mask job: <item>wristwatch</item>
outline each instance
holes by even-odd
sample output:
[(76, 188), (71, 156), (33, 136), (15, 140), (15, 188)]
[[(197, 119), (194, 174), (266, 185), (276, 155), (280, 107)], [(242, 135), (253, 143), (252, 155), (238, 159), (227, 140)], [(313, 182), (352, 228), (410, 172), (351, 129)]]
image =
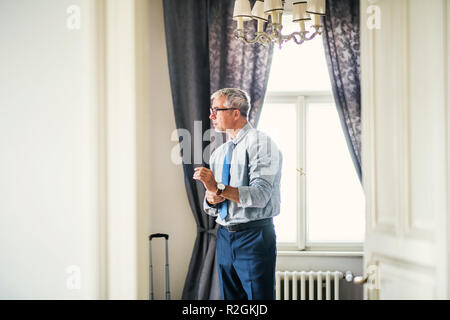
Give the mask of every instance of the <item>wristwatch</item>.
[(222, 183), (218, 183), (217, 185), (217, 189), (218, 189), (216, 193), (216, 195), (220, 195), (225, 189), (225, 185)]

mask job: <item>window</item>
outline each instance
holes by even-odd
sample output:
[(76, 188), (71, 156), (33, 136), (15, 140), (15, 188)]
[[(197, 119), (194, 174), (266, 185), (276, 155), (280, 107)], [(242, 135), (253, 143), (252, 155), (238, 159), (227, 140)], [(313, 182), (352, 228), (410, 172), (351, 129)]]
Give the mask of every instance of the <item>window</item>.
[[(364, 194), (350, 155), (332, 95), (327, 66), (321, 36), (299, 46), (294, 43), (284, 44), (281, 50), (275, 46), (267, 93), (257, 129), (267, 132), (272, 137), (283, 152), (283, 166), (281, 186), (281, 214), (274, 219), (279, 249), (321, 249), (342, 248), (347, 250), (351, 247), (361, 249), (364, 238), (365, 220), (364, 210), (365, 206)], [(284, 33), (289, 33), (297, 29), (297, 25), (291, 22), (292, 16), (283, 15)]]

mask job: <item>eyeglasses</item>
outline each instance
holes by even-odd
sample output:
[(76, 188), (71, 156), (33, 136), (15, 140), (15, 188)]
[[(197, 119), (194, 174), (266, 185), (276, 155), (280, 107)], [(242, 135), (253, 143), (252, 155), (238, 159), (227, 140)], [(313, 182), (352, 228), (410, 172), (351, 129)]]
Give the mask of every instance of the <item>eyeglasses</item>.
[(235, 110), (239, 110), (239, 108), (210, 108), (210, 114), (215, 116), (217, 115), (217, 111)]

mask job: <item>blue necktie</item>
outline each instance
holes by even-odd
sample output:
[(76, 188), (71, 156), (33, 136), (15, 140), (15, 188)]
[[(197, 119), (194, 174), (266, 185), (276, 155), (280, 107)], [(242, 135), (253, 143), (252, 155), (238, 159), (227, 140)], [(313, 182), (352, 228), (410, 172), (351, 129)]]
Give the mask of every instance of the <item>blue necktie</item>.
[[(222, 171), (222, 180), (221, 182), (226, 185), (229, 185), (230, 179), (230, 171), (232, 152), (232, 148), (234, 144), (234, 143), (230, 142), (228, 148), (227, 152), (225, 156)], [(222, 220), (225, 220), (228, 214), (228, 200), (224, 200), (226, 201), (223, 201), (219, 209), (219, 215)]]

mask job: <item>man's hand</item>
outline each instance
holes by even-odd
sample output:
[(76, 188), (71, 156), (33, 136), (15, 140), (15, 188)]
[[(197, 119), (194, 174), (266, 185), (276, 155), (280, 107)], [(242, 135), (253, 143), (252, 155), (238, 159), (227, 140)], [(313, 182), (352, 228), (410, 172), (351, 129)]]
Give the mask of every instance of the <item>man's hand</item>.
[(199, 167), (194, 169), (195, 173), (194, 171), (193, 179), (198, 180), (200, 180), (203, 184), (207, 191), (209, 191), (215, 194), (217, 190), (217, 183), (214, 176), (213, 172), (209, 169), (204, 167)]
[(195, 171), (193, 178), (196, 180), (200, 180), (204, 185), (207, 191), (206, 194), (207, 200), (210, 204), (214, 204), (222, 202), (227, 199), (235, 202), (240, 204), (239, 191), (237, 187), (226, 186), (226, 188), (220, 196), (216, 196), (217, 188), (217, 183), (214, 176), (213, 172), (209, 169), (204, 167), (199, 167), (194, 169)]
[(214, 193), (207, 190), (206, 193), (206, 198), (208, 202), (209, 203), (213, 205), (220, 203), (226, 200), (224, 197), (220, 196), (218, 196)]

